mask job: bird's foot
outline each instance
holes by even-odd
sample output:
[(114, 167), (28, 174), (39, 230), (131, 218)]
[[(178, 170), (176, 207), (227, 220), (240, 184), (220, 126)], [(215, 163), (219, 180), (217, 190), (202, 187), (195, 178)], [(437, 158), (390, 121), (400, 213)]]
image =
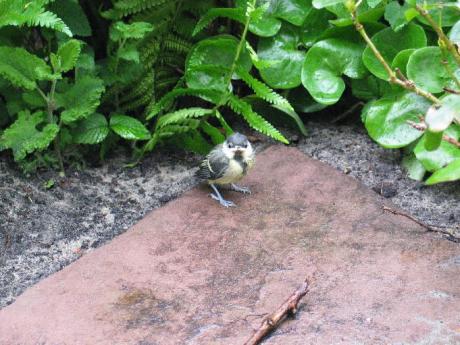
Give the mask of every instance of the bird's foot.
[(236, 204), (234, 202), (227, 200), (223, 199), (223, 198), (216, 195), (212, 193), (210, 193), (210, 195), (213, 199), (218, 201), (220, 204), (221, 205), (228, 208), (229, 207), (236, 207)]
[(232, 183), (231, 185), (231, 189), (234, 191), (239, 192), (245, 194), (251, 194), (251, 190), (247, 187), (242, 187)]

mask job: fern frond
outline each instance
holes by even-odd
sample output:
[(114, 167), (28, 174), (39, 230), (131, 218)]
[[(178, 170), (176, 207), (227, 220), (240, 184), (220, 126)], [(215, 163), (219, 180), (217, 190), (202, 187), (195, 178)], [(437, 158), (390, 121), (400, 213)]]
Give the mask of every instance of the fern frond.
[(176, 88), (168, 93), (162, 98), (148, 109), (146, 120), (150, 120), (158, 114), (176, 98), (182, 96), (193, 96), (200, 97), (206, 100), (210, 101), (215, 100), (219, 97), (219, 93), (210, 90), (200, 89)]
[(200, 32), (210, 24), (214, 20), (219, 17), (223, 17), (231, 19), (239, 22), (244, 24), (245, 20), (245, 13), (243, 9), (239, 8), (212, 8), (202, 17), (196, 25), (194, 30), (192, 34), (194, 36)]
[(166, 3), (169, 0), (119, 0), (115, 2), (113, 9), (103, 12), (102, 16), (108, 19), (120, 19), (127, 16), (135, 14), (140, 12), (154, 7), (158, 7)]
[(52, 12), (48, 11), (40, 12), (36, 17), (30, 18), (26, 22), (28, 26), (36, 26), (45, 27), (64, 33), (72, 38), (73, 35), (69, 28), (62, 19)]
[(234, 112), (240, 114), (248, 123), (252, 128), (264, 134), (284, 143), (289, 144), (288, 140), (275, 128), (266, 120), (261, 116), (255, 112), (249, 104), (233, 95), (229, 95), (228, 99), (227, 104)]
[(157, 123), (157, 130), (168, 125), (180, 123), (186, 120), (202, 117), (208, 115), (212, 115), (214, 111), (213, 109), (208, 109), (196, 107), (192, 107), (190, 108), (186, 108), (175, 111), (162, 116)]
[(165, 38), (163, 42), (163, 46), (164, 48), (173, 52), (179, 53), (186, 54), (189, 52), (193, 45), (192, 43), (182, 38), (177, 35), (170, 33)]
[(290, 105), (289, 101), (277, 93), (269, 87), (264, 83), (255, 78), (248, 72), (244, 69), (237, 65), (236, 72), (241, 78), (250, 88), (254, 90), (255, 94), (264, 100), (272, 104), (277, 105), (290, 111), (294, 111), (293, 107)]

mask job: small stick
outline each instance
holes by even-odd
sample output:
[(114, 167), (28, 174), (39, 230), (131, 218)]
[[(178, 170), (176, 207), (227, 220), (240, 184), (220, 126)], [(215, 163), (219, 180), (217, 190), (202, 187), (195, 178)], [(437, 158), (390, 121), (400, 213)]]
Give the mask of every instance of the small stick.
[[(412, 121), (408, 120), (407, 123), (412, 127), (420, 131), (424, 131), (428, 128), (427, 127), (425, 123), (416, 123)], [(443, 135), (441, 139), (447, 142), (460, 148), (460, 142), (446, 135)]]
[(297, 311), (298, 304), (301, 299), (305, 296), (308, 291), (309, 285), (308, 279), (306, 279), (300, 288), (297, 289), (283, 304), (279, 306), (277, 310), (265, 318), (257, 331), (252, 335), (250, 339), (245, 342), (244, 345), (255, 345), (260, 344), (264, 337), (279, 326), (286, 316), (290, 315), (294, 315)]
[(354, 112), (358, 107), (360, 107), (364, 106), (365, 103), (360, 101), (353, 105), (347, 110), (339, 115), (330, 122), (332, 123), (336, 123), (343, 119)]
[(407, 218), (416, 223), (430, 232), (437, 232), (445, 234), (449, 236), (449, 240), (453, 241), (454, 242), (460, 242), (460, 238), (454, 235), (452, 230), (451, 230), (444, 228), (428, 225), (422, 222), (416, 218), (412, 216), (411, 215), (401, 211), (393, 209), (384, 205), (382, 207), (384, 211), (386, 211), (396, 215), (399, 215)]
[(443, 90), (449, 93), (460, 95), (460, 91), (455, 90), (447, 87), (444, 87)]

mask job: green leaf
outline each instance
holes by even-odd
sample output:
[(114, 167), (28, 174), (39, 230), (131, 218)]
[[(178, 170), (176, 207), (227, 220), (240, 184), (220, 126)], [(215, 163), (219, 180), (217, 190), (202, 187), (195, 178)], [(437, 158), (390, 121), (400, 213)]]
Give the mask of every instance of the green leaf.
[(351, 82), (352, 94), (356, 97), (363, 100), (370, 100), (382, 97), (392, 92), (391, 85), (387, 82), (380, 79), (372, 75), (368, 75), (360, 79), (352, 79)]
[(191, 36), (194, 36), (200, 32), (210, 24), (214, 20), (219, 17), (228, 18), (239, 22), (244, 24), (246, 18), (244, 10), (240, 8), (210, 8), (207, 13), (202, 16), (196, 25), (194, 30)]
[(138, 119), (129, 116), (117, 114), (111, 116), (110, 121), (110, 128), (117, 134), (123, 138), (129, 140), (147, 140), (151, 138), (150, 132), (148, 130)]
[(109, 34), (111, 40), (117, 42), (126, 39), (140, 39), (144, 38), (147, 33), (152, 32), (154, 28), (152, 24), (145, 22), (134, 22), (131, 24), (127, 24), (123, 22), (119, 21), (112, 24)]
[(419, 181), (421, 181), (423, 178), (426, 172), (426, 170), (423, 166), (420, 161), (418, 161), (413, 153), (409, 154), (411, 155), (405, 155), (402, 161), (402, 165), (406, 170), (409, 178)]
[(398, 32), (400, 30), (408, 23), (404, 15), (405, 11), (408, 7), (407, 3), (402, 6), (396, 1), (392, 1), (386, 4), (384, 17), (390, 24), (394, 32)]
[(214, 127), (210, 123), (206, 121), (202, 121), (201, 123), (201, 127), (204, 132), (210, 137), (214, 145), (221, 144), (224, 140), (225, 142), (225, 137), (218, 128)]
[(460, 179), (460, 159), (456, 159), (449, 164), (445, 167), (437, 171), (433, 174), (430, 177), (426, 182), (427, 185), (432, 185), (438, 183), (444, 182), (455, 181)]
[(0, 47), (0, 76), (2, 76), (9, 81), (15, 86), (31, 90), (36, 87), (36, 80), (42, 80), (51, 79), (51, 69), (45, 62), (45, 61), (21, 48), (4, 47)]
[(37, 112), (31, 115), (29, 110), (19, 112), (17, 120), (9, 127), (4, 131), (0, 138), (0, 147), (12, 149), (15, 161), (19, 161), (24, 159), (26, 155), (38, 150), (46, 149), (51, 143), (59, 131), (59, 127), (55, 124), (46, 124), (40, 131), (36, 127), (45, 121), (45, 114), (42, 112)]
[(450, 94), (442, 98), (441, 102), (441, 106), (431, 106), (427, 113), (425, 117), (425, 121), (428, 127), (428, 130), (432, 132), (441, 132), (448, 128), (451, 123), (454, 119), (460, 120), (460, 95)]
[[(418, 49), (409, 57), (407, 68), (407, 75), (416, 85), (425, 90), (432, 93), (438, 93), (443, 91), (443, 87), (448, 87), (455, 88), (454, 82), (450, 76), (442, 62), (443, 58), (440, 48), (435, 46)], [(460, 69), (457, 69), (457, 66), (453, 57), (449, 54), (447, 57), (449, 68), (456, 74), (458, 79), (460, 76)]]
[(346, 1), (344, 0), (313, 0), (313, 2), (312, 3), (315, 8), (319, 9), (330, 6), (343, 3)]
[(101, 79), (88, 76), (84, 76), (77, 80), (76, 83), (65, 92), (61, 94), (56, 93), (56, 99), (58, 107), (64, 107), (65, 109), (61, 114), (61, 119), (63, 123), (68, 124), (87, 117), (95, 111), (99, 105), (101, 96), (105, 89)]
[(424, 146), (427, 151), (433, 151), (437, 149), (440, 145), (442, 140), (443, 134), (443, 132), (437, 132), (425, 131), (424, 136)]
[(420, 114), (424, 114), (430, 105), (426, 99), (413, 93), (402, 93), (402, 94), (387, 97), (368, 103), (363, 110), (363, 115), (365, 119), (365, 125), (370, 136), (381, 145), (386, 148), (398, 148), (406, 146), (420, 137), (424, 133), (411, 127), (407, 122), (408, 120), (417, 121)]
[(297, 87), (297, 88), (290, 90), (288, 96), (287, 96), (289, 101), (297, 112), (308, 113), (317, 112), (327, 107), (326, 105), (316, 102), (311, 96), (305, 89), (304, 87)]
[[(361, 24), (366, 23), (374, 23), (378, 21), (382, 17), (384, 13), (384, 7), (378, 7), (376, 8), (371, 8), (363, 10), (362, 11), (360, 7), (358, 10), (358, 20)], [(353, 22), (347, 10), (345, 17), (340, 17), (337, 19), (328, 21), (332, 24), (339, 27), (352, 26)], [(345, 5), (335, 5), (339, 6), (345, 10)]]
[(75, 143), (84, 144), (96, 144), (102, 142), (106, 138), (109, 133), (108, 123), (104, 115), (98, 113), (94, 113), (87, 118), (79, 122), (76, 127), (73, 134), (73, 139)]
[(169, 125), (173, 124), (177, 124), (186, 120), (197, 118), (205, 116), (209, 116), (213, 115), (214, 111), (213, 109), (208, 109), (197, 107), (186, 108), (182, 109), (163, 115), (158, 121), (156, 126), (157, 130)]
[(81, 49), (81, 42), (75, 39), (71, 39), (60, 46), (57, 52), (57, 56), (60, 62), (58, 72), (65, 72), (69, 71), (74, 68), (77, 62)]
[(242, 100), (230, 94), (228, 101), (228, 106), (235, 112), (243, 117), (248, 123), (252, 128), (266, 135), (284, 143), (289, 144), (288, 140), (276, 129), (267, 121), (261, 116), (252, 110), (252, 108), (249, 104)]
[(299, 26), (303, 24), (309, 12), (312, 8), (310, 1), (300, 0), (272, 0), (270, 3), (270, 12), (273, 16), (284, 20), (294, 25)]
[(308, 14), (306, 19), (300, 29), (300, 40), (305, 47), (311, 47), (321, 36), (328, 28), (332, 27), (330, 21), (334, 16), (333, 14), (325, 10), (318, 10), (313, 8)]
[(397, 67), (405, 76), (406, 74), (407, 68), (407, 64), (410, 57), (416, 50), (417, 49), (407, 49), (400, 51), (394, 58), (391, 64), (391, 67), (394, 71)]
[[(424, 30), (420, 26), (413, 24), (409, 24), (396, 33), (391, 28), (387, 28), (377, 33), (372, 37), (372, 41), (385, 59), (389, 64), (401, 50), (412, 48), (418, 48), (426, 46), (427, 39)], [(364, 64), (369, 70), (373, 74), (381, 79), (388, 80), (389, 76), (384, 68), (375, 56), (369, 47), (366, 47), (362, 57)]]
[(284, 23), (280, 30), (275, 36), (267, 38), (260, 38), (258, 45), (258, 55), (262, 61), (267, 61), (271, 63), (271, 66), (260, 70), (261, 77), (268, 85), (274, 88), (285, 89), (293, 88), (300, 85), (301, 81), (301, 71), (303, 62), (305, 58), (305, 52), (298, 50), (300, 39), (298, 34), (295, 28)]
[(58, 0), (51, 3), (49, 9), (62, 19), (64, 23), (68, 26), (73, 35), (85, 37), (91, 36), (91, 28), (88, 20), (83, 10), (79, 4), (77, 0)]
[(457, 45), (460, 45), (460, 21), (459, 19), (451, 29), (448, 35), (449, 39), (454, 43)]
[[(279, 30), (281, 26), (281, 22), (279, 19), (275, 18), (270, 8), (271, 7), (271, 0), (257, 0), (257, 6), (254, 11), (251, 12), (251, 17), (249, 25), (249, 31), (261, 37), (269, 37), (275, 35)], [(247, 12), (247, 7), (248, 1), (244, 0), (238, 0), (234, 3), (236, 7), (243, 10), (243, 14)]]
[(318, 42), (307, 52), (301, 75), (302, 79), (302, 83), (316, 101), (323, 104), (334, 104), (339, 100), (345, 88), (345, 83), (341, 76), (344, 74), (351, 78), (361, 78), (365, 75), (366, 71), (361, 60), (361, 56), (365, 45), (333, 38)]
[[(185, 77), (188, 87), (195, 89), (209, 89), (221, 91), (227, 91), (229, 86), (226, 83), (230, 72), (230, 68), (234, 61), (238, 44), (238, 40), (234, 36), (223, 35), (206, 39), (199, 42), (191, 51), (187, 59)], [(237, 64), (246, 70), (250, 70), (252, 63), (248, 51), (243, 49)], [(231, 76), (235, 79), (236, 75)]]
[[(426, 170), (433, 172), (442, 168), (454, 160), (460, 158), (460, 149), (456, 146), (443, 140), (437, 149), (430, 151), (425, 148), (426, 142), (426, 135), (424, 135), (415, 147), (414, 152), (418, 160), (422, 163)], [(444, 135), (448, 136), (458, 141), (460, 134), (460, 126), (455, 125), (451, 125), (445, 132), (444, 130)]]
[(132, 44), (127, 44), (117, 50), (117, 57), (121, 59), (127, 61), (131, 61), (136, 63), (140, 63), (140, 58), (138, 49), (136, 45)]

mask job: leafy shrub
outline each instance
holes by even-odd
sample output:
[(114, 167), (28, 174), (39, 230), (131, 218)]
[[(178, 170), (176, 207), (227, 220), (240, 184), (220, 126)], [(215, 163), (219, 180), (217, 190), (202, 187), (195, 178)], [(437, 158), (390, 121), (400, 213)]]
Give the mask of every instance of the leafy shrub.
[(412, 178), (421, 180), (429, 173), (427, 184), (460, 179), (460, 56), (458, 50), (460, 39), (460, 9), (454, 1), (437, 2), (362, 0), (315, 0), (311, 2), (295, 0), (235, 0), (230, 7), (222, 7), (219, 1), (112, 0), (112, 6), (105, 7), (105, 1), (78, 2), (74, 0), (0, 0), (0, 149), (11, 149), (16, 160), (28, 169), (59, 164), (63, 171), (64, 161), (79, 152), (98, 149), (101, 156), (121, 139), (132, 141), (136, 161), (160, 143), (170, 143), (202, 154), (232, 131), (227, 116), (232, 113), (241, 116), (251, 127), (281, 142), (287, 142), (283, 135), (262, 116), (269, 112), (295, 123), (304, 135), (306, 130), (298, 114), (316, 111), (336, 103), (348, 94), (366, 103), (360, 115), (370, 136), (382, 146), (391, 149), (403, 148), (405, 153), (403, 163)]

